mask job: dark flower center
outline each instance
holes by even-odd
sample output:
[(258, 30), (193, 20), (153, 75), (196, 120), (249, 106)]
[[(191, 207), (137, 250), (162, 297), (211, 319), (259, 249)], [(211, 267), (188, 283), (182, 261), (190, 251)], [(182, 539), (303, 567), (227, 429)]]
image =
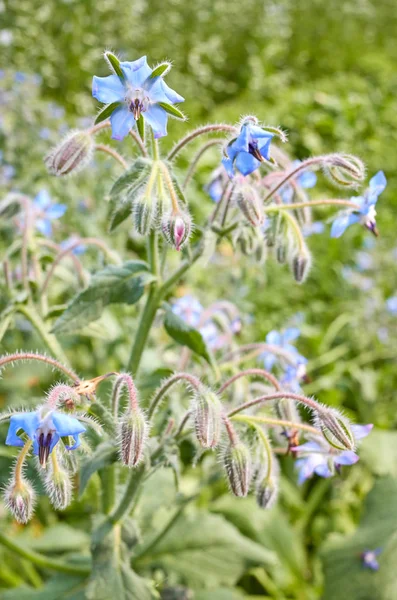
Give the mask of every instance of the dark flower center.
[(45, 467), (49, 456), (52, 438), (52, 433), (50, 432), (46, 434), (41, 433), (38, 439), (39, 451), (39, 461), (41, 466)]
[(263, 162), (264, 159), (258, 147), (258, 145), (256, 141), (253, 141), (249, 143), (248, 148), (248, 152), (255, 157), (258, 161)]

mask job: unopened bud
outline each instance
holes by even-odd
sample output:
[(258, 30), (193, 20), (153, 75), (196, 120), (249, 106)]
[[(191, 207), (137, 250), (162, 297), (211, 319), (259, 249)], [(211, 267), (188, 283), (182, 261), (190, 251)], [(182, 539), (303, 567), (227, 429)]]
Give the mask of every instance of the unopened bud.
[(222, 406), (220, 400), (214, 392), (203, 385), (196, 393), (193, 402), (193, 414), (195, 425), (196, 434), (199, 442), (203, 448), (213, 448), (217, 446), (220, 440), (221, 435), (222, 417)]
[(72, 500), (72, 484), (70, 475), (67, 470), (62, 467), (58, 467), (54, 469), (53, 465), (47, 470), (44, 482), (46, 491), (52, 505), (57, 510), (65, 510)]
[(26, 479), (22, 478), (17, 483), (13, 478), (4, 491), (4, 498), (6, 506), (13, 516), (19, 523), (25, 524), (32, 518), (35, 502), (35, 493), (30, 483)]
[(122, 418), (120, 424), (120, 453), (122, 461), (127, 467), (135, 467), (139, 464), (143, 457), (148, 435), (148, 424), (144, 412), (139, 408), (128, 411)]
[(260, 197), (254, 188), (250, 185), (243, 185), (238, 187), (235, 193), (235, 199), (239, 208), (249, 223), (255, 227), (261, 226), (264, 217)]
[(277, 262), (280, 264), (285, 264), (287, 257), (287, 248), (285, 243), (281, 240), (279, 240), (276, 247), (276, 254)]
[(272, 476), (268, 478), (264, 479), (257, 485), (256, 494), (256, 500), (259, 507), (266, 509), (270, 509), (274, 505), (276, 501), (278, 496), (279, 488), (278, 483), (276, 478)]
[(325, 409), (318, 413), (317, 423), (320, 427), (323, 434), (328, 443), (333, 447), (339, 450), (354, 450), (355, 446), (355, 442), (350, 423), (346, 418), (333, 409)]
[(234, 445), (231, 445), (226, 448), (223, 459), (224, 464), (230, 487), (234, 495), (240, 497), (244, 497), (248, 494), (252, 475), (252, 469), (251, 456), (248, 448), (242, 442), (238, 442)]
[(77, 172), (86, 166), (91, 159), (94, 145), (91, 134), (87, 131), (75, 131), (68, 134), (66, 138), (53, 149), (50, 154), (46, 157), (45, 161), (48, 171), (52, 174), (58, 176), (63, 176)]
[(156, 217), (156, 210), (153, 201), (147, 201), (147, 198), (141, 197), (134, 202), (132, 211), (135, 228), (138, 233), (142, 235), (147, 235), (153, 228), (155, 223)]
[(164, 215), (162, 222), (162, 231), (168, 243), (174, 247), (178, 251), (183, 247), (189, 238), (192, 225), (190, 214), (182, 212), (173, 213)]
[(354, 187), (365, 178), (365, 166), (359, 158), (355, 156), (347, 154), (330, 154), (324, 158), (323, 166), (325, 173), (332, 181), (334, 183), (342, 187)]
[(295, 281), (299, 283), (303, 283), (307, 277), (311, 267), (311, 256), (308, 250), (306, 248), (298, 251), (293, 257), (291, 263), (291, 268)]

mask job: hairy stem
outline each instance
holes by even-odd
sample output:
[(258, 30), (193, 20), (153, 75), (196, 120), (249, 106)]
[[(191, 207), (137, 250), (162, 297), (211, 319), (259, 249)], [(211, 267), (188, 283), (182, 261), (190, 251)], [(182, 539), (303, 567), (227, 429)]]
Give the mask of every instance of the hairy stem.
[(192, 141), (198, 137), (207, 133), (220, 132), (233, 133), (237, 133), (236, 127), (230, 125), (222, 124), (214, 124), (200, 127), (188, 134), (177, 143), (167, 157), (167, 161), (173, 159), (180, 151), (183, 148)]

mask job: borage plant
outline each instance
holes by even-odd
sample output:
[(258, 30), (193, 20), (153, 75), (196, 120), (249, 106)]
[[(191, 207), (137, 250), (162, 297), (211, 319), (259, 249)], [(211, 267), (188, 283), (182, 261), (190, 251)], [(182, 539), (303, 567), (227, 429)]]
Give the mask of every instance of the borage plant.
[[(88, 166), (95, 152), (106, 153), (124, 171), (109, 188), (108, 230), (111, 234), (124, 222), (132, 222), (133, 232), (128, 244), (135, 254), (127, 260), (98, 237), (74, 235), (58, 244), (56, 226), (66, 207), (53, 202), (45, 191), (34, 198), (13, 191), (1, 202), (1, 213), (10, 217), (15, 236), (3, 260), (5, 278), (1, 338), (20, 313), (39, 334), (51, 355), (21, 351), (0, 358), (0, 368), (27, 360), (46, 364), (58, 371), (64, 380), (51, 388), (42, 403), (31, 411), (8, 411), (0, 419), (10, 424), (4, 443), (21, 448), (4, 493), (5, 502), (15, 519), (25, 525), (33, 516), (37, 494), (25, 468), (31, 456), (42, 481), (42, 490), (56, 510), (64, 510), (72, 500), (72, 487), (79, 479), (79, 495), (87, 493), (95, 474), (101, 504), (93, 520), (91, 556), (75, 556), (63, 561), (29, 550), (1, 533), (0, 542), (36, 565), (87, 578), (86, 598), (154, 598), (164, 591), (170, 572), (181, 582), (204, 585), (196, 576), (186, 577), (179, 566), (162, 561), (156, 552), (179, 525), (189, 503), (198, 527), (212, 534), (220, 525), (193, 512), (201, 487), (178, 492), (170, 518), (148, 528), (146, 537), (139, 534), (145, 505), (145, 491), (162, 467), (172, 468), (178, 483), (181, 467), (186, 464), (186, 448), (197, 447), (194, 462), (204, 464), (202, 490), (223, 470), (232, 495), (242, 497), (254, 491), (258, 505), (267, 510), (277, 501), (280, 476), (279, 455), (290, 454), (296, 461), (299, 483), (312, 476), (330, 477), (343, 466), (357, 462), (356, 443), (370, 431), (372, 425), (352, 425), (345, 415), (304, 395), (300, 386), (306, 381), (306, 360), (292, 344), (300, 332), (296, 327), (270, 332), (265, 341), (241, 345), (236, 340), (243, 324), (235, 305), (222, 299), (206, 308), (190, 294), (174, 300), (175, 287), (192, 267), (210, 261), (220, 241), (229, 241), (236, 254), (249, 255), (262, 262), (273, 257), (280, 263), (288, 263), (295, 281), (302, 283), (310, 271), (311, 255), (306, 241), (309, 234), (324, 227), (312, 218), (312, 208), (341, 208), (334, 221), (331, 235), (340, 236), (349, 224), (359, 222), (377, 235), (374, 204), (387, 183), (382, 172), (376, 175), (364, 195), (350, 198), (311, 199), (307, 192), (316, 184), (316, 172), (321, 171), (340, 188), (355, 189), (364, 179), (364, 166), (358, 158), (345, 154), (330, 154), (293, 162), (275, 143), (288, 141), (281, 128), (262, 125), (255, 116), (244, 116), (237, 125), (209, 124), (189, 132), (164, 156), (158, 140), (167, 134), (168, 117), (185, 120), (178, 106), (184, 99), (164, 82), (171, 65), (167, 61), (151, 69), (145, 58), (121, 63), (113, 53), (104, 53), (113, 74), (93, 79), (93, 96), (104, 105), (90, 129), (70, 133), (45, 159), (50, 173), (63, 178)], [(127, 363), (93, 378), (81, 379), (72, 368), (60, 341), (68, 334), (75, 333), (100, 318), (105, 308), (112, 304), (133, 305), (145, 297), (136, 328), (129, 331), (133, 342)], [(203, 156), (217, 145), (223, 156), (205, 188), (213, 202), (205, 220), (193, 226), (190, 185)], [(153, 373), (139, 369), (148, 341), (156, 355), (164, 357), (163, 372), (169, 374), (151, 394)], [(52, 290), (55, 275), (62, 274), (64, 297), (75, 272), (83, 289), (64, 306)], [(90, 245), (99, 249), (109, 264), (90, 276), (83, 266), (84, 254)], [(95, 140), (110, 128), (113, 140), (135, 143), (136, 155), (128, 159), (115, 147)], [(186, 150), (209, 134), (216, 135), (196, 148), (183, 176), (174, 172)], [(178, 358), (170, 352), (159, 327), (151, 327), (162, 322), (168, 335), (184, 349)], [(270, 554), (255, 554), (253, 542), (246, 558), (252, 562), (272, 560)], [(113, 379), (110, 399), (100, 388)], [(156, 585), (136, 574), (154, 574)], [(67, 258), (71, 259), (72, 272), (60, 264)], [(236, 568), (229, 585), (243, 573)], [(127, 316), (122, 325), (126, 331), (130, 326)]]

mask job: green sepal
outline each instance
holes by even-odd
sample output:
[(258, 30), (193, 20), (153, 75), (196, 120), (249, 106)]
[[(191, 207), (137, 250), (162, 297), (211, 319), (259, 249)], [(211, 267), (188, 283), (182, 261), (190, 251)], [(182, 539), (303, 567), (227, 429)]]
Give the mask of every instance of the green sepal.
[(142, 115), (141, 114), (139, 118), (136, 122), (138, 133), (143, 143), (145, 139), (145, 125), (144, 120)]
[(111, 67), (112, 69), (122, 82), (124, 82), (125, 78), (123, 72), (121, 68), (120, 62), (116, 56), (113, 53), (109, 52), (105, 52), (104, 56), (107, 61)]
[(171, 64), (167, 62), (166, 62), (159, 64), (153, 71), (150, 76), (150, 79), (152, 79), (160, 77), (165, 75), (171, 68)]
[(109, 104), (102, 109), (98, 114), (96, 118), (94, 123), (95, 125), (100, 123), (104, 121), (109, 118), (114, 111), (115, 110), (123, 103), (120, 102), (116, 102)]
[(162, 107), (167, 113), (177, 118), (182, 120), (186, 120), (186, 118), (184, 114), (175, 106), (164, 102), (158, 102), (158, 105)]

